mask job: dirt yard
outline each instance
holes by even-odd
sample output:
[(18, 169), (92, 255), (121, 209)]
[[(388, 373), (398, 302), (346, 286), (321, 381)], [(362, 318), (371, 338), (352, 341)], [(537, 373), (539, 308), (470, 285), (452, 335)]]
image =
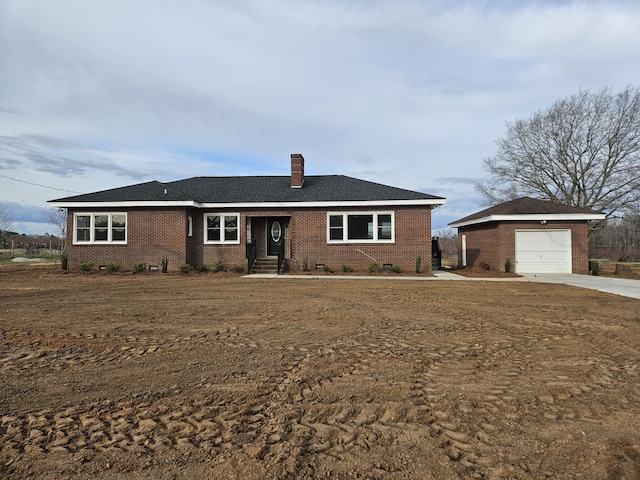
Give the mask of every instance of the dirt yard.
[(640, 479), (640, 301), (571, 287), (519, 282), (310, 279), (259, 279), (230, 274), (63, 274), (51, 267), (0, 267), (0, 478), (185, 479), (296, 479), (300, 478), (437, 479), (495, 478), (524, 479)]

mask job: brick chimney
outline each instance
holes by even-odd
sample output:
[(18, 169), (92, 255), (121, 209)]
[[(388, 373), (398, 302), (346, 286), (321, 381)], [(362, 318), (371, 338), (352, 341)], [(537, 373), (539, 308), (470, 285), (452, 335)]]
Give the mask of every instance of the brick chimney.
[(291, 188), (302, 188), (304, 181), (304, 159), (302, 154), (291, 154)]

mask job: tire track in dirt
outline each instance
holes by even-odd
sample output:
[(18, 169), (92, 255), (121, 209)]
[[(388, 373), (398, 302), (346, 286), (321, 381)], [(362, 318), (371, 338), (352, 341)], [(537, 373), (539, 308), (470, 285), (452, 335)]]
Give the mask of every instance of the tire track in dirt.
[[(87, 462), (79, 467), (84, 475), (104, 471), (105, 460), (119, 459), (124, 472), (160, 470), (168, 465), (179, 471), (184, 464), (223, 479), (224, 473), (255, 478), (331, 477), (336, 478), (423, 478), (439, 461), (446, 466), (436, 478), (537, 478), (560, 472), (564, 478), (577, 478), (594, 442), (578, 444), (584, 452), (568, 447), (570, 434), (589, 439), (588, 427), (606, 425), (612, 430), (602, 433), (604, 452), (624, 472), (621, 458), (630, 465), (640, 457), (640, 450), (632, 428), (615, 430), (625, 418), (636, 422), (640, 391), (638, 377), (640, 354), (622, 341), (599, 334), (597, 321), (583, 337), (580, 323), (516, 318), (506, 320), (475, 310), (476, 298), (450, 307), (454, 312), (444, 317), (437, 298), (425, 304), (423, 288), (406, 295), (392, 285), (388, 307), (382, 308), (367, 288), (359, 304), (347, 299), (348, 291), (337, 290), (334, 297), (345, 301), (313, 304), (307, 309), (297, 307), (285, 322), (273, 306), (266, 312), (246, 311), (246, 304), (207, 327), (208, 317), (184, 325), (173, 318), (163, 324), (117, 325), (106, 333), (90, 322), (74, 327), (96, 329), (91, 333), (76, 334), (63, 329), (49, 335), (3, 331), (0, 371), (12, 379), (11, 386), (26, 407), (13, 400), (0, 419), (0, 477), (15, 471), (27, 478), (29, 468), (43, 472), (56, 460)], [(92, 375), (103, 375), (115, 363), (114, 371), (163, 375), (161, 381), (141, 387), (129, 378), (127, 389), (113, 388), (113, 383), (55, 401), (54, 394), (66, 386), (90, 385)], [(29, 380), (41, 372), (41, 378), (61, 381), (35, 402), (27, 396), (40, 394), (40, 386)], [(74, 472), (75, 465), (57, 471), (49, 478), (61, 478)], [(605, 418), (610, 411), (620, 416), (615, 422)], [(416, 304), (409, 315), (402, 311), (411, 304)], [(620, 439), (617, 431), (631, 432)], [(607, 478), (593, 473), (588, 478)]]
[[(3, 439), (0, 456), (12, 463), (24, 455), (35, 456), (59, 452), (76, 453), (89, 450), (100, 451), (121, 451), (139, 455), (150, 454), (157, 450), (177, 450), (183, 452), (198, 449), (205, 452), (215, 448), (221, 448), (239, 433), (238, 424), (253, 424), (255, 417), (243, 423), (243, 407), (233, 407), (236, 398), (225, 400), (216, 396), (173, 410), (166, 406), (184, 390), (210, 389), (214, 386), (200, 383), (176, 386), (129, 399), (86, 404), (70, 407), (62, 411), (44, 410), (17, 415), (4, 414), (0, 421), (0, 435)], [(81, 338), (76, 335), (55, 335), (48, 339), (45, 346), (36, 340), (24, 347), (14, 336), (0, 359), (0, 371), (19, 375), (34, 370), (59, 370), (87, 363), (102, 364), (135, 360), (145, 355), (158, 354), (165, 350), (184, 347), (187, 343), (190, 347), (199, 342), (215, 348), (216, 342), (236, 349), (247, 348), (253, 350), (260, 347), (257, 342), (241, 336), (236, 326), (220, 329), (213, 335), (179, 336), (175, 335), (124, 337), (106, 335), (112, 344), (126, 343), (122, 347), (103, 350), (76, 345), (56, 349), (54, 345), (73, 343)], [(179, 399), (176, 404), (183, 405), (185, 400)], [(86, 338), (93, 339), (98, 337), (87, 334)]]
[[(524, 478), (553, 475), (553, 466), (546, 465), (543, 460), (559, 441), (547, 438), (530, 419), (530, 413), (540, 412), (549, 420), (567, 424), (567, 429), (579, 430), (584, 423), (600, 422), (606, 412), (592, 401), (592, 396), (615, 390), (629, 392), (628, 404), (640, 404), (640, 388), (617, 389), (622, 386), (636, 384), (637, 365), (627, 359), (619, 363), (595, 351), (593, 358), (568, 358), (563, 361), (563, 345), (574, 337), (555, 334), (545, 336), (524, 334), (518, 338), (499, 332), (503, 340), (491, 343), (481, 330), (466, 324), (465, 333), (470, 337), (477, 338), (477, 344), (463, 343), (447, 348), (440, 347), (430, 360), (416, 367), (414, 373), (412, 401), (420, 413), (419, 420), (430, 429), (447, 456), (461, 467), (461, 475), (471, 478)], [(519, 456), (510, 455), (509, 451), (529, 452)], [(584, 349), (585, 345), (573, 346), (568, 351)], [(531, 377), (538, 379), (536, 383), (530, 384)]]
[(0, 372), (14, 370), (39, 370), (48, 369), (57, 370), (87, 363), (105, 363), (127, 361), (165, 350), (182, 349), (195, 344), (221, 343), (235, 347), (258, 347), (258, 342), (242, 337), (238, 327), (232, 326), (219, 329), (211, 335), (205, 333), (186, 336), (175, 335), (127, 336), (91, 333), (85, 334), (49, 334), (42, 336), (33, 336), (24, 332), (3, 332), (5, 345), (9, 348), (0, 355)]

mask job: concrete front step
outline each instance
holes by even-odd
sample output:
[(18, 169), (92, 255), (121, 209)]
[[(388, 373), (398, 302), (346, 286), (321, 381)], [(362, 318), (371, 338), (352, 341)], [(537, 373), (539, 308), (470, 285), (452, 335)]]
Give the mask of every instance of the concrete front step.
[(270, 258), (259, 258), (255, 260), (252, 270), (252, 273), (277, 273), (278, 260)]

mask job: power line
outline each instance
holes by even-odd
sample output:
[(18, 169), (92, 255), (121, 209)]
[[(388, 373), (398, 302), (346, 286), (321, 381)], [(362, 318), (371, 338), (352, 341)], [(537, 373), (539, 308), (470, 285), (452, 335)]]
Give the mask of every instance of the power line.
[(71, 193), (77, 193), (79, 194), (83, 192), (81, 192), (63, 189), (49, 186), (31, 182), (18, 179), (4, 175), (0, 174), (0, 177), (6, 178), (15, 181), (27, 184), (44, 188)]

